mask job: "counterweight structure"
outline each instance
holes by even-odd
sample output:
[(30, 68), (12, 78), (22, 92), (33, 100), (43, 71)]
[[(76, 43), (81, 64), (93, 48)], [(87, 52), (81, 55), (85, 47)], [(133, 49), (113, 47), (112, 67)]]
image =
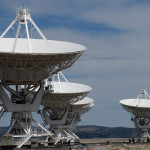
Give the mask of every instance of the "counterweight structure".
[[(55, 110), (64, 112), (69, 111), (69, 103), (78, 101), (81, 97), (84, 98), (86, 94), (90, 90), (78, 92), (78, 91), (76, 95), (72, 94), (71, 99), (65, 90), (65, 94), (57, 97), (51, 90), (53, 90), (48, 86), (50, 85), (46, 86), (44, 81), (46, 78), (49, 79), (55, 74), (66, 68), (70, 67), (82, 54), (86, 49), (84, 46), (77, 44), (66, 42), (47, 40), (46, 38), (30, 16), (30, 10), (28, 9), (22, 8), (17, 10), (17, 14), (16, 17), (3, 33), (0, 37), (0, 77), (1, 81), (0, 86), (0, 98), (1, 102), (0, 117), (2, 117), (5, 112), (12, 112), (10, 126), (7, 134), (11, 134), (13, 138), (20, 138), (16, 145), (18, 149), (23, 145), (32, 137), (39, 137), (44, 136), (53, 138), (56, 135), (50, 131), (36, 121), (32, 116), (32, 112), (38, 112), (40, 108), (40, 105), (43, 105), (42, 115), (44, 116), (44, 113), (48, 115), (48, 110), (46, 105), (49, 103), (47, 97), (50, 97), (51, 99), (55, 99), (57, 104), (62, 105), (61, 101), (66, 101), (66, 106), (62, 108), (64, 110)], [(38, 32), (42, 39), (32, 39), (30, 33), (29, 24), (32, 24), (34, 30)], [(17, 27), (15, 37), (8, 38), (4, 38), (4, 37), (10, 29), (14, 28), (14, 23)], [(34, 123), (42, 130), (38, 132), (33, 131), (32, 123)], [(21, 31), (24, 26), (25, 33), (25, 37), (21, 37)], [(58, 86), (54, 84), (54, 90)], [(77, 84), (71, 83), (69, 83), (75, 85)], [(70, 90), (68, 93), (70, 94)], [(47, 89), (50, 88), (50, 90)]]
[(131, 113), (134, 116), (131, 118), (131, 122), (132, 120), (133, 122), (135, 126), (135, 127), (139, 128), (140, 132), (140, 136), (141, 138), (145, 138), (149, 139), (150, 137), (149, 133), (148, 132), (148, 128), (150, 128), (150, 97), (147, 92), (146, 90), (142, 90), (141, 94), (135, 99), (129, 99), (121, 100), (120, 103), (124, 109)]

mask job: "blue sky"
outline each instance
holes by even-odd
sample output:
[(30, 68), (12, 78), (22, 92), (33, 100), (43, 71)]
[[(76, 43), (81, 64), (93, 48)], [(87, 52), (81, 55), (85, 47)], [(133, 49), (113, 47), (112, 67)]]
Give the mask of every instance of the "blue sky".
[(95, 107), (82, 117), (80, 124), (98, 125), (103, 126), (118, 127), (116, 126), (132, 127), (133, 125), (130, 119), (131, 115), (122, 108), (118, 102), (122, 99), (129, 98), (136, 98), (140, 93), (142, 89), (146, 89), (150, 94), (150, 68), (149, 70), (150, 62), (150, 21), (149, 17), (150, 11), (150, 0), (80, 0), (43, 0), (45, 1), (37, 0), (12, 0), (7, 0), (3, 1), (0, 1), (0, 33), (2, 33), (5, 28), (15, 17), (16, 9), (17, 8), (21, 7), (23, 3), (27, 7), (31, 9), (31, 16), (49, 40), (60, 40), (82, 44), (86, 46), (87, 50), (72, 67), (64, 71), (65, 76), (67, 77), (69, 81), (90, 85), (93, 89), (89, 96), (95, 100)]

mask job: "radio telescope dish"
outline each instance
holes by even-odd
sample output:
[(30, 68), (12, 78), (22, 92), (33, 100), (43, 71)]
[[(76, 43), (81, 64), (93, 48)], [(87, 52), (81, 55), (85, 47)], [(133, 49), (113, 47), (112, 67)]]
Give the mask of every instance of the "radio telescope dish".
[[(54, 90), (52, 93), (45, 93), (43, 96), (42, 101), (41, 99), (41, 104), (45, 107), (49, 107), (50, 109), (50, 107), (55, 108), (62, 107), (60, 108), (68, 106), (71, 102), (75, 102), (80, 100), (84, 98), (92, 89), (92, 88), (86, 85), (75, 83), (68, 82), (70, 83), (64, 82), (53, 82)], [(61, 89), (60, 87), (61, 85)]]
[(79, 107), (82, 106), (80, 107), (92, 104), (94, 102), (93, 99), (86, 97), (84, 99), (74, 103), (72, 103), (73, 108), (74, 107)]
[(142, 90), (142, 93), (135, 99), (129, 99), (121, 100), (120, 103), (123, 107), (123, 108), (129, 112), (134, 115), (131, 119), (132, 122), (133, 120), (133, 122), (135, 126), (135, 127), (139, 128), (140, 132), (140, 137), (145, 138), (147, 138), (149, 141), (150, 136), (148, 132), (148, 128), (150, 128), (150, 97), (147, 92), (146, 90)]
[(15, 52), (11, 52), (13, 45), (13, 43), (15, 39), (2, 38), (1, 40), (0, 38), (0, 78), (5, 81), (11, 82), (15, 82), (15, 84), (23, 84), (33, 82), (38, 82), (46, 78), (51, 74), (55, 73), (71, 66), (81, 54), (85, 51), (85, 47), (80, 45), (66, 42), (52, 41), (48, 41), (48, 42), (50, 46), (49, 50), (48, 48), (45, 44), (44, 40), (36, 39), (31, 39), (30, 41), (32, 49), (32, 52), (29, 52), (28, 49), (25, 39), (18, 39), (17, 44), (16, 50)]
[[(39, 84), (39, 82), (51, 75), (71, 66), (80, 56), (86, 49), (84, 46), (77, 44), (66, 42), (55, 41), (47, 40), (46, 38), (35, 23), (30, 16), (30, 10), (23, 8), (22, 8), (17, 11), (17, 15), (16, 17), (3, 33), (0, 37), (0, 79), (5, 83), (16, 85), (18, 84), (23, 85), (30, 84)], [(28, 23), (32, 23), (31, 24), (38, 32), (42, 39), (34, 39), (30, 38), (29, 30), (28, 27)], [(8, 31), (12, 28), (15, 23), (18, 23), (18, 25), (15, 38), (4, 38), (4, 37)], [(26, 38), (19, 38), (21, 26), (25, 26)]]
[[(44, 107), (40, 112), (45, 124), (50, 125), (52, 133), (53, 133), (55, 138), (54, 137), (52, 141), (53, 141), (57, 142), (61, 137), (61, 140), (69, 140), (71, 135), (72, 141), (75, 141), (80, 139), (71, 131), (72, 128), (73, 130), (80, 119), (80, 114), (82, 114), (88, 111), (93, 105), (93, 100), (89, 98), (85, 98), (85, 97), (92, 89), (92, 88), (86, 85), (76, 83), (68, 82), (68, 81), (62, 73), (63, 72), (58, 72), (58, 73), (54, 75), (46, 80), (45, 81), (45, 90), (41, 103)], [(61, 82), (62, 77), (65, 81)], [(58, 81), (55, 81), (56, 77)], [(71, 106), (74, 105), (75, 103), (75, 106)]]
[[(120, 103), (123, 107), (126, 110), (137, 117), (148, 118), (150, 118), (150, 98), (146, 91), (143, 91), (142, 94), (141, 94), (135, 99), (125, 99), (120, 101)], [(143, 93), (145, 96), (145, 98), (142, 97)]]
[[(76, 102), (84, 98), (92, 89), (91, 87), (86, 85), (75, 83), (69, 82), (63, 74), (62, 72), (57, 72), (59, 73), (55, 74), (50, 78), (48, 78), (45, 82), (45, 90), (41, 103), (44, 107), (51, 108), (64, 108), (69, 106), (70, 104), (71, 103)], [(65, 81), (60, 81), (63, 79)]]
[[(93, 106), (94, 106), (94, 100), (90, 98), (86, 97), (84, 99), (77, 102), (71, 104), (71, 106), (73, 110), (74, 113), (76, 111), (81, 114), (85, 112), (83, 111), (87, 112), (88, 110), (89, 109)], [(86, 109), (87, 111), (85, 111)]]
[(80, 113), (81, 114), (87, 113), (93, 106), (94, 108), (94, 103), (92, 103), (89, 105), (81, 108)]

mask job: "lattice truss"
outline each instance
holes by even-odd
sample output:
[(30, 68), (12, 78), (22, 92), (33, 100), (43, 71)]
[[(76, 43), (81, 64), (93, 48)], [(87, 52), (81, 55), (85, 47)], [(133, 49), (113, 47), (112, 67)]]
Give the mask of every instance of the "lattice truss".
[(32, 55), (26, 54), (28, 55), (22, 54), (11, 54), (11, 55), (3, 53), (0, 54), (0, 78), (6, 82), (11, 82), (17, 84), (25, 84), (31, 82), (36, 82), (40, 81), (49, 76), (49, 74), (53, 74), (56, 73), (61, 70), (69, 67), (80, 57), (83, 52), (75, 52), (77, 53), (63, 54), (59, 54), (39, 55)]
[(149, 108), (145, 108), (135, 107), (122, 105), (123, 108), (137, 117), (150, 118), (150, 109)]

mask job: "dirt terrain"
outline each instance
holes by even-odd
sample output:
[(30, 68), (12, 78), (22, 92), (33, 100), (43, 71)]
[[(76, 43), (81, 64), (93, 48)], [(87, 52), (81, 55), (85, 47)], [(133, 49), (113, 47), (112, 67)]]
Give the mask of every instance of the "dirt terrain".
[[(129, 139), (124, 139), (118, 138), (120, 139), (111, 138), (113, 139), (109, 138), (111, 139), (95, 139), (81, 140), (81, 142), (85, 147), (76, 150), (150, 150), (150, 143), (147, 143), (146, 140), (141, 141), (141, 143), (129, 143)], [(87, 145), (87, 148), (86, 146)]]
[(102, 145), (96, 146), (92, 146), (88, 148), (78, 149), (76, 150), (149, 150), (150, 148), (150, 144), (116, 144), (118, 145), (114, 144), (109, 144), (111, 145), (100, 146)]

